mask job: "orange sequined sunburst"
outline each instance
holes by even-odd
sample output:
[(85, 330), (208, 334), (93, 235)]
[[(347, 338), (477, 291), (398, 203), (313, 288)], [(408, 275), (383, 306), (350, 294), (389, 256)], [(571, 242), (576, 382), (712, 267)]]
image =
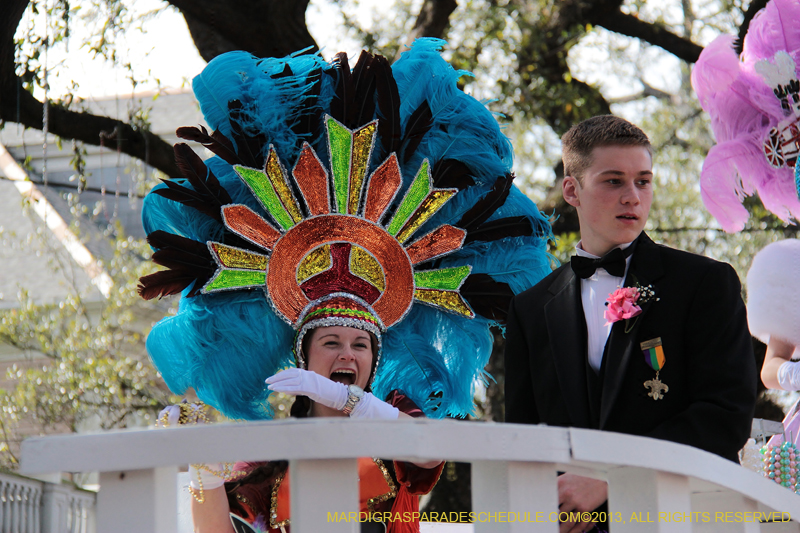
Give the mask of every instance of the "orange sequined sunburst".
[[(367, 172), (377, 130), (377, 120), (353, 131), (327, 115), (325, 120), (330, 158), (330, 175), (310, 145), (305, 143), (290, 176), (271, 145), (264, 170), (237, 166), (235, 170), (270, 216), (272, 223), (245, 205), (226, 205), (222, 210), (225, 227), (267, 252), (261, 254), (213, 242), (207, 243), (218, 266), (216, 273), (203, 288), (204, 293), (265, 286), (276, 310), (289, 322), (295, 324), (304, 309), (322, 294), (340, 292), (351, 293), (369, 303), (387, 328), (401, 320), (415, 300), (472, 318), (475, 314), (459, 293), (459, 289), (470, 272), (470, 266), (415, 271), (415, 265), (460, 250), (467, 232), (450, 225), (443, 225), (411, 242), (413, 236), (458, 190), (433, 188), (429, 163), (426, 159), (391, 216), (387, 215), (402, 184), (402, 176), (396, 155), (392, 154), (368, 176)], [(301, 198), (293, 194), (292, 177)], [(305, 205), (308, 217), (302, 215), (301, 202)]]

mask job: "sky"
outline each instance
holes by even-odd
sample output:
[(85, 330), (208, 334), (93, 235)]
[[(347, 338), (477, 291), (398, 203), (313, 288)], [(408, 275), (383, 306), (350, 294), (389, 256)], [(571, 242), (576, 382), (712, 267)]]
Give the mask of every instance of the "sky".
[[(46, 59), (49, 72), (50, 96), (55, 97), (70, 93), (83, 98), (98, 97), (132, 93), (131, 73), (139, 83), (135, 88), (136, 92), (154, 91), (160, 89), (189, 89), (191, 79), (202, 70), (206, 64), (195, 48), (183, 18), (176, 9), (169, 7), (161, 13), (141, 21), (141, 28), (117, 34), (120, 58), (131, 65), (131, 71), (100, 58), (93, 58), (87, 47), (79, 45), (89, 30), (77, 30), (66, 44), (50, 50)], [(326, 58), (341, 50), (357, 55), (361, 47), (354, 39), (343, 37), (341, 16), (337, 8), (327, 0), (313, 0), (307, 11), (307, 23)], [(373, 10), (380, 5), (380, 0), (362, 0), (356, 15), (361, 23), (369, 27)], [(165, 3), (160, 0), (136, 0), (131, 9), (141, 15), (163, 7)], [(33, 22), (40, 29), (44, 27), (44, 15), (38, 15)], [(41, 92), (36, 96), (42, 98)]]

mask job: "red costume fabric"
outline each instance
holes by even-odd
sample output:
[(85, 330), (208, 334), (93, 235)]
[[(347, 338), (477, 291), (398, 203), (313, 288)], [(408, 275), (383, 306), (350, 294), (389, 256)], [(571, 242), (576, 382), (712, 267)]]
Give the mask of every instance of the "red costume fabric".
[[(422, 468), (407, 462), (382, 461), (378, 459), (360, 458), (358, 462), (360, 484), (359, 489), (360, 519), (374, 518), (385, 523), (387, 533), (419, 533), (419, 510), (418, 497), (431, 491), (440, 477), (444, 463), (430, 469)], [(257, 531), (272, 532), (289, 531), (290, 515), (288, 463), (284, 460), (254, 463), (237, 463), (233, 469), (248, 473), (239, 481), (229, 482), (225, 484), (231, 511), (251, 524)], [(423, 412), (409, 399), (397, 391), (392, 391), (386, 401), (403, 412), (415, 418), (424, 416)]]

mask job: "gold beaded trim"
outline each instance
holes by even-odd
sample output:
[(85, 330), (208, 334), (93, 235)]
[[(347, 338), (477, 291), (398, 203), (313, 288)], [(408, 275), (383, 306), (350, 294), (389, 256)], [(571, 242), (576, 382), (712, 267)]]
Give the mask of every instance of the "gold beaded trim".
[[(369, 499), (367, 503), (369, 512), (374, 513), (377, 505), (397, 496), (397, 487), (384, 463), (380, 459), (372, 458), (373, 462), (378, 466), (382, 474), (390, 489), (388, 492)], [(277, 520), (278, 492), (281, 484), (287, 472), (283, 472), (276, 480), (271, 491), (270, 508), (270, 514), (269, 519), (271, 528), (281, 528), (290, 524), (290, 518), (279, 522)]]
[[(202, 402), (189, 403), (185, 400), (176, 405), (180, 411), (178, 425), (185, 425), (203, 423), (210, 423), (207, 412), (209, 407)], [(169, 421), (169, 413), (164, 409), (156, 422), (156, 426), (165, 428), (170, 426)]]
[[(226, 481), (231, 481), (246, 474), (246, 472), (233, 470), (234, 463), (222, 463), (222, 470), (218, 471), (212, 470), (205, 464), (191, 464), (190, 466), (199, 471), (204, 470)], [(202, 477), (198, 475), (198, 479), (199, 489), (194, 489), (191, 485), (187, 486), (187, 489), (197, 502), (201, 504), (205, 502), (204, 492), (202, 480)]]
[(379, 459), (373, 458), (373, 462), (378, 466), (382, 473), (385, 480), (390, 488), (389, 492), (369, 499), (367, 503), (369, 514), (376, 512), (375, 506), (397, 496), (397, 487), (383, 462)]
[(283, 480), (287, 472), (285, 471), (277, 477), (274, 484), (271, 492), (270, 507), (270, 513), (269, 517), (270, 527), (274, 529), (281, 528), (290, 524), (290, 518), (279, 522), (277, 520), (278, 491)]

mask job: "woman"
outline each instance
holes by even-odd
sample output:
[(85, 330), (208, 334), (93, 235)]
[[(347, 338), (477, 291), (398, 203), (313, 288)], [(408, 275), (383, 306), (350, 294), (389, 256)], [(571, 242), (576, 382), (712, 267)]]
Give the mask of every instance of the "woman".
[[(353, 327), (329, 326), (312, 329), (302, 341), (302, 352), (308, 365), (308, 370), (295, 368), (282, 371), (267, 380), (270, 390), (297, 395), (291, 414), (297, 417), (344, 417), (350, 385), (368, 391), (377, 358), (377, 339), (373, 333)], [(238, 463), (232, 467), (238, 478), (224, 484), (224, 479), (212, 472), (225, 473), (220, 465), (192, 467), (192, 488), (196, 491), (203, 490), (203, 495), (192, 500), (192, 514), (196, 533), (234, 532), (229, 516), (231, 511), (259, 530), (276, 531), (288, 527), (288, 490), (280, 490), (280, 484), (287, 476), (287, 464), (284, 460), (265, 463)], [(444, 464), (440, 461), (397, 463), (362, 458), (359, 465), (361, 513), (400, 513), (418, 511), (417, 495), (426, 494), (434, 487)], [(367, 392), (356, 402), (349, 416), (390, 419), (425, 416), (414, 404), (401, 394), (393, 391), (387, 404)], [(395, 531), (392, 521), (385, 530), (377, 523), (366, 527), (381, 527), (375, 531)], [(410, 531), (418, 530), (418, 524), (402, 524)], [(271, 497), (274, 490), (279, 495), (274, 504)]]

